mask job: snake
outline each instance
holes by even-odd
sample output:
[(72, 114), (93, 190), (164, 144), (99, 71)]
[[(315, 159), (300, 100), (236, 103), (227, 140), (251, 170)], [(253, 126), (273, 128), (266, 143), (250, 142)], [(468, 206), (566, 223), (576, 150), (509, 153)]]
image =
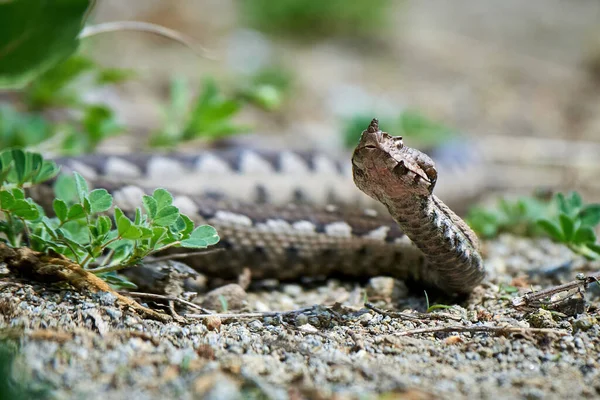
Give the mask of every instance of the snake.
[[(436, 165), (430, 156), (405, 145), (402, 138), (380, 131), (378, 119), (373, 119), (361, 138), (350, 160), (336, 160), (317, 153), (256, 151), (247, 149), (206, 150), (190, 154), (177, 153), (100, 154), (54, 158), (64, 171), (76, 171), (84, 176), (93, 188), (103, 187), (113, 194), (115, 204), (127, 213), (139, 206), (143, 194), (149, 194), (157, 187), (167, 188), (173, 195), (173, 204), (197, 224), (208, 224), (215, 227), (220, 237), (217, 247), (225, 251), (206, 252), (185, 258), (184, 262), (205, 276), (234, 280), (249, 270), (253, 279), (274, 279), (280, 281), (294, 281), (309, 278), (339, 277), (357, 279), (386, 276), (437, 289), (450, 294), (468, 294), (484, 279), (485, 273), (476, 233), (432, 192), (438, 183)], [(41, 203), (54, 197), (45, 188), (31, 194)]]

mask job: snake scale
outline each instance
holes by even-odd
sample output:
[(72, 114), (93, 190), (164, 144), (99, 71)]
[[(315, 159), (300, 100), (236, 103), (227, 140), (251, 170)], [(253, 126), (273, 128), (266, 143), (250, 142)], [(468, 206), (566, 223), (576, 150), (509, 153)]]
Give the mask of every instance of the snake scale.
[[(95, 187), (104, 187), (113, 193), (115, 203), (125, 210), (131, 210), (140, 204), (141, 194), (163, 186), (174, 194), (174, 204), (199, 224), (208, 223), (216, 228), (221, 238), (219, 246), (227, 250), (188, 258), (184, 262), (204, 275), (235, 280), (247, 267), (255, 279), (295, 280), (305, 277), (339, 276), (361, 278), (385, 275), (438, 288), (449, 293), (469, 293), (485, 276), (476, 236), (465, 223), (432, 193), (437, 181), (436, 165), (427, 155), (404, 145), (402, 139), (382, 133), (375, 118), (364, 132), (350, 162), (336, 162), (321, 155), (289, 152), (275, 153), (231, 150), (202, 152), (194, 155), (170, 154), (90, 155), (55, 159), (64, 170), (77, 170)], [(347, 178), (353, 175), (356, 186), (377, 202), (369, 201)], [(48, 192), (37, 194), (38, 199), (52, 199)]]

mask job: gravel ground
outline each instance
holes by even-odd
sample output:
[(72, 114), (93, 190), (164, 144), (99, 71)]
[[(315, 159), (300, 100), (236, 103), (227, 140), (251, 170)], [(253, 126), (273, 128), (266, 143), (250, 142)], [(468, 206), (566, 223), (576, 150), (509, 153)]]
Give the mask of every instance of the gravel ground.
[[(0, 317), (5, 347), (15, 354), (12, 376), (30, 391), (24, 398), (45, 395), (58, 399), (119, 399), (198, 398), (221, 399), (261, 398), (285, 399), (318, 398), (354, 399), (429, 398), (592, 398), (600, 396), (599, 290), (593, 284), (585, 295), (585, 313), (577, 314), (562, 301), (554, 311), (538, 308), (515, 310), (511, 300), (531, 289), (545, 288), (572, 280), (578, 272), (587, 274), (600, 268), (572, 256), (569, 250), (546, 241), (503, 236), (485, 244), (484, 253), (492, 277), (464, 301), (438, 299), (447, 305), (427, 314), (424, 295), (409, 293), (404, 283), (382, 277), (374, 278), (365, 284), (333, 281), (307, 285), (270, 283), (270, 289), (244, 290), (233, 284), (216, 293), (242, 309), (203, 319), (189, 317), (185, 323), (162, 323), (142, 318), (117, 304), (114, 295), (103, 293), (87, 296), (57, 285), (44, 285), (5, 275), (0, 282)], [(215, 292), (196, 298), (195, 303), (214, 306)], [(201, 312), (196, 309), (176, 308), (179, 315)], [(455, 331), (430, 332), (451, 325)], [(364, 306), (365, 295), (373, 305), (371, 309)], [(253, 316), (252, 312), (264, 312), (264, 317)], [(382, 311), (402, 310), (402, 315)], [(495, 326), (487, 332), (472, 331)]]

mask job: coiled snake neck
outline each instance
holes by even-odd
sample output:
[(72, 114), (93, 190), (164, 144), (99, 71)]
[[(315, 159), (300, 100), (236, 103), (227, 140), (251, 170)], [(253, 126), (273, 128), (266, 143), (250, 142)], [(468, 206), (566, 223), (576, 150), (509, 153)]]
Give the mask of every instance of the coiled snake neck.
[(368, 128), (363, 132), (359, 143), (352, 156), (353, 174), (354, 180), (359, 189), (386, 206), (391, 215), (405, 233), (426, 257), (427, 270), (424, 279), (447, 292), (470, 292), (485, 276), (482, 259), (479, 253), (477, 236), (465, 223), (440, 200), (433, 193), (437, 178), (437, 171), (431, 158), (417, 150), (405, 146), (401, 137), (394, 137), (379, 129), (377, 119), (373, 119)]

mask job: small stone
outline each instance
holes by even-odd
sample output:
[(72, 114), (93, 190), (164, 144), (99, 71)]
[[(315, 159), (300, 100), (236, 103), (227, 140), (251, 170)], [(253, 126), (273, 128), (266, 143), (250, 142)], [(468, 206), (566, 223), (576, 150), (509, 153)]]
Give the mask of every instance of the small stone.
[(319, 332), (318, 329), (313, 326), (309, 324), (306, 324), (298, 326), (298, 328), (301, 332), (310, 333), (315, 333)]
[(283, 286), (283, 292), (290, 296), (291, 297), (299, 297), (303, 292), (303, 288), (299, 285), (291, 284), (287, 284)]
[(95, 293), (92, 297), (96, 299), (99, 303), (100, 305), (105, 306), (112, 306), (116, 304), (117, 298), (113, 293), (107, 292), (97, 292), (99, 293)]
[(210, 345), (206, 344), (201, 344), (196, 348), (196, 352), (199, 357), (202, 358), (209, 360), (213, 360), (216, 358), (215, 355), (214, 350)]
[(358, 319), (362, 325), (367, 325), (373, 320), (374, 316), (372, 313), (363, 313)]
[(123, 314), (122, 313), (122, 312), (117, 309), (110, 307), (108, 307), (104, 309), (104, 312), (113, 320), (120, 320)]
[(248, 329), (253, 332), (257, 332), (263, 329), (263, 324), (261, 321), (255, 320), (253, 321), (251, 321), (248, 325)]
[(208, 330), (211, 331), (220, 330), (221, 324), (221, 319), (220, 317), (215, 315), (216, 316), (210, 316), (204, 319), (204, 323)]
[(485, 347), (481, 347), (478, 351), (479, 355), (483, 358), (492, 358), (494, 354), (494, 352), (491, 348)]
[(367, 294), (370, 298), (373, 297), (388, 299), (395, 301), (408, 295), (408, 290), (405, 283), (389, 277), (374, 277), (369, 280), (366, 288)]
[(308, 316), (304, 314), (300, 314), (296, 316), (295, 320), (295, 324), (297, 327), (308, 324)]
[(532, 327), (539, 328), (556, 328), (557, 324), (554, 320), (550, 311), (542, 309), (539, 309), (534, 312), (526, 316), (527, 321), (529, 322)]
[(463, 342), (463, 339), (459, 336), (450, 336), (446, 338), (444, 342), (448, 345), (453, 345), (458, 344)]
[(578, 318), (572, 321), (571, 323), (574, 332), (582, 331), (586, 331), (590, 329), (596, 324), (598, 323), (597, 319), (592, 316), (588, 315), (583, 315)]
[(257, 312), (268, 312), (272, 311), (270, 307), (265, 303), (261, 301), (255, 301), (254, 303), (254, 307), (251, 307)]
[(208, 292), (204, 297), (204, 299), (201, 303), (202, 307), (220, 312), (228, 310), (233, 310), (240, 309), (246, 305), (247, 294), (243, 288), (236, 284), (228, 284)]
[(280, 325), (281, 321), (280, 322), (280, 318), (276, 317), (265, 317), (263, 320), (264, 325), (268, 325), (267, 326), (271, 325), (275, 326), (276, 325)]

